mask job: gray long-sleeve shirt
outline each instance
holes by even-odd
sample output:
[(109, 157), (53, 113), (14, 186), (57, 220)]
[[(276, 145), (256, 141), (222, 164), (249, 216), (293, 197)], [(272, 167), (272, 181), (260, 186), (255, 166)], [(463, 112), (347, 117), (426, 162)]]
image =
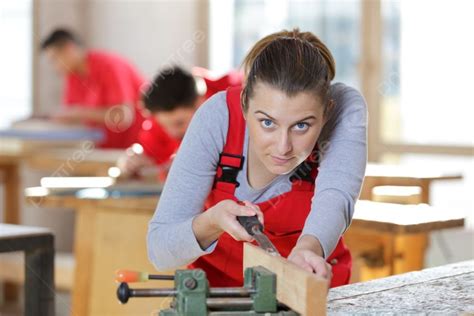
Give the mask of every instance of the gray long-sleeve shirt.
[[(205, 201), (212, 187), (219, 159), (226, 140), (229, 119), (225, 92), (220, 92), (203, 104), (195, 114), (172, 165), (155, 213), (149, 224), (147, 242), (149, 258), (158, 270), (175, 268), (192, 262), (201, 256), (210, 253), (215, 249), (216, 241), (204, 251), (198, 243), (192, 229), (192, 219), (203, 211)], [(359, 195), (365, 171), (367, 156), (367, 111), (365, 101), (358, 91), (343, 84), (339, 83), (331, 85), (331, 94), (335, 102), (334, 112), (322, 132), (319, 140), (321, 155), (319, 171), (316, 181), (316, 191), (312, 200), (312, 206), (302, 233), (315, 236), (321, 243), (325, 258), (333, 251), (339, 238), (349, 226), (352, 218), (355, 203)], [(240, 184), (235, 193), (237, 199), (258, 203), (291, 190), (290, 174), (278, 176), (264, 188), (257, 190), (248, 185), (246, 159), (244, 159), (244, 166), (237, 179)], [(243, 155), (247, 157), (248, 143), (248, 132), (246, 131)]]

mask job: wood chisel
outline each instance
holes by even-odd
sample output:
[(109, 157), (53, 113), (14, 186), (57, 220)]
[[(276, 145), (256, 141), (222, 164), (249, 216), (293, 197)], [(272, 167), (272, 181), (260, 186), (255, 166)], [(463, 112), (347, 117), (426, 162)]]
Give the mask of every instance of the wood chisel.
[(280, 254), (276, 248), (269, 239), (263, 232), (263, 226), (258, 219), (256, 215), (252, 216), (237, 216), (237, 219), (239, 222), (245, 229), (257, 242), (260, 248), (264, 249), (268, 253), (276, 256), (280, 256)]

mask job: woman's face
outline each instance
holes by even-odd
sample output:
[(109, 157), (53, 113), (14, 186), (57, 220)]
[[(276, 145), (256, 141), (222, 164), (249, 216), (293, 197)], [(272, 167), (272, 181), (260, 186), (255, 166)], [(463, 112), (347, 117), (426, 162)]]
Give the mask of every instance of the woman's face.
[(310, 155), (315, 145), (324, 124), (324, 109), (318, 97), (311, 93), (302, 92), (290, 97), (283, 92), (265, 83), (257, 83), (254, 89), (253, 96), (248, 102), (248, 109), (244, 114), (248, 125), (250, 142), (249, 143), (250, 148), (261, 164), (271, 173), (275, 175), (280, 175), (289, 173)]

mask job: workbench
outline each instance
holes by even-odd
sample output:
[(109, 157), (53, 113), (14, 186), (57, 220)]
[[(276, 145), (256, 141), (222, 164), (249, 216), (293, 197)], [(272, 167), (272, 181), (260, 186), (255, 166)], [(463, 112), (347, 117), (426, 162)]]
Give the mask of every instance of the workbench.
[(372, 315), (472, 315), (474, 311), (474, 260), (467, 261), (384, 278), (371, 281), (358, 283), (331, 289), (328, 296), (328, 315), (353, 315), (357, 314)]
[(8, 223), (16, 224), (20, 223), (20, 218), (19, 203), (21, 187), (20, 174), (20, 167), (22, 163), (26, 166), (33, 169), (50, 173), (50, 176), (102, 176), (106, 175), (109, 168), (114, 166), (119, 156), (123, 154), (123, 150), (105, 149), (95, 149), (92, 142), (87, 141), (83, 142), (62, 143), (65, 147), (67, 144), (70, 148), (56, 148), (60, 144), (50, 143), (42, 147), (42, 149), (35, 147), (25, 150), (14, 152), (2, 152), (0, 149), (0, 179), (3, 183), (5, 192), (4, 197), (4, 207), (3, 222)]
[[(76, 221), (74, 245), (74, 253), (76, 265), (74, 288), (72, 289), (73, 301), (72, 310), (74, 314), (85, 315), (102, 315), (107, 312), (116, 315), (128, 315), (149, 312), (154, 306), (146, 300), (137, 300), (125, 307), (117, 305), (115, 299), (105, 295), (114, 289), (113, 274), (116, 269), (123, 268), (145, 271), (155, 271), (148, 261), (145, 242), (148, 224), (155, 210), (159, 196), (152, 196), (94, 199), (79, 199), (72, 195), (57, 196), (53, 195), (39, 196), (29, 195), (28, 199), (34, 203), (40, 203), (46, 207), (55, 207), (75, 209)], [(422, 265), (426, 244), (413, 244), (411, 237), (421, 232), (425, 233), (444, 228), (461, 227), (465, 224), (463, 216), (424, 205), (414, 206), (358, 201), (351, 229), (367, 229), (388, 234), (384, 244), (376, 244), (381, 250), (383, 260), (396, 263), (404, 268)], [(349, 248), (364, 249), (364, 245), (354, 244), (346, 238)], [(149, 187), (148, 183), (143, 188)]]

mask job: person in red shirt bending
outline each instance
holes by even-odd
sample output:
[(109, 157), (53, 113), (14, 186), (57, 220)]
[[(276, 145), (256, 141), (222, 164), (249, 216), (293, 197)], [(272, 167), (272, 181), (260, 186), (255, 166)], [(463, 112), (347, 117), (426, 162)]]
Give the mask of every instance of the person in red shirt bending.
[(138, 132), (144, 119), (140, 111), (138, 104), (141, 95), (140, 90), (145, 81), (136, 69), (127, 61), (121, 57), (110, 53), (93, 50), (86, 50), (75, 35), (68, 30), (57, 29), (42, 41), (41, 47), (58, 72), (65, 77), (63, 100), (63, 107), (60, 111), (52, 116), (55, 120), (67, 123), (78, 123), (104, 129), (104, 140), (97, 145), (103, 148), (126, 148), (137, 141)]
[(240, 86), (242, 82), (242, 72), (232, 71), (221, 77), (214, 78), (209, 71), (203, 68), (194, 67), (191, 73), (178, 66), (174, 66), (163, 70), (157, 75), (144, 92), (142, 98), (143, 105), (149, 112), (149, 118), (144, 121), (138, 137), (138, 143), (128, 148), (125, 155), (120, 158), (117, 164), (123, 176), (128, 176), (139, 173), (142, 169), (153, 166), (158, 166), (160, 170), (159, 178), (163, 180), (172, 158), (177, 150), (191, 120), (196, 110), (203, 102), (216, 93), (224, 90), (231, 86)]

